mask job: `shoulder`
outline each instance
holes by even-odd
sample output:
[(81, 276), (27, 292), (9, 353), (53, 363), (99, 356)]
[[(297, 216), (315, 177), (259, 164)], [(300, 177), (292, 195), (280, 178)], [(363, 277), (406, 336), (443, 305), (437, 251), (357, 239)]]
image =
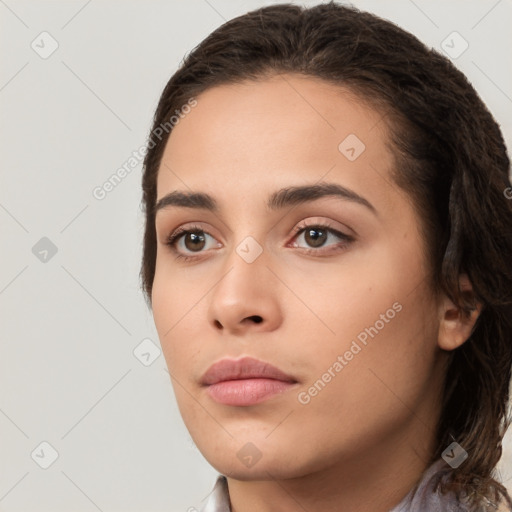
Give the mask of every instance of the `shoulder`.
[(443, 459), (440, 459), (426, 469), (420, 480), (403, 500), (394, 508), (389, 512), (418, 512), (434, 510), (441, 510), (445, 512), (512, 512), (512, 510), (504, 498), (499, 504), (493, 503), (487, 500), (487, 505), (482, 504), (478, 507), (471, 506), (469, 500), (460, 499), (452, 492), (441, 493), (438, 484), (443, 480), (449, 479), (451, 475), (451, 468), (445, 463)]
[(488, 507), (487, 507), (489, 511), (496, 512), (512, 512), (512, 509), (505, 499), (506, 498), (502, 498), (502, 500), (497, 504), (490, 502), (489, 503)]

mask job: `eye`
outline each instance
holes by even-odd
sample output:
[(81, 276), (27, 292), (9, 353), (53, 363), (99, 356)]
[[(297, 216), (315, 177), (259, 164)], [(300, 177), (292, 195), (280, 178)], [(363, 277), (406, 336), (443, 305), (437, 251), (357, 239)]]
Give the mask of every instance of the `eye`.
[[(187, 256), (181, 253), (187, 251), (187, 250), (198, 253), (202, 252), (206, 245), (206, 237), (214, 238), (211, 235), (198, 226), (191, 226), (186, 228), (179, 228), (168, 237), (166, 243), (175, 252), (176, 258), (186, 261), (197, 258), (194, 256)], [(176, 246), (180, 246), (179, 250)], [(219, 246), (220, 244), (215, 245)]]
[[(342, 250), (346, 248), (350, 243), (354, 241), (353, 237), (345, 234), (327, 224), (318, 223), (310, 224), (303, 223), (294, 230), (294, 236), (293, 240), (297, 240), (304, 234), (304, 239), (310, 247), (302, 247), (294, 242), (291, 246), (300, 248), (305, 252), (309, 254), (319, 255), (324, 253)], [(210, 247), (207, 247), (207, 238), (210, 237), (213, 241), (215, 238), (199, 226), (195, 225), (179, 228), (170, 235), (166, 241), (166, 245), (170, 247), (175, 254), (175, 258), (185, 261), (196, 260), (203, 251), (208, 248), (221, 247), (220, 243), (212, 243)], [(330, 244), (338, 246), (327, 251), (320, 250), (328, 239), (333, 238), (342, 241), (337, 244)]]
[[(350, 242), (354, 241), (353, 237), (345, 234), (333, 228), (329, 224), (316, 223), (312, 224), (303, 224), (297, 227), (295, 231), (296, 235), (293, 240), (302, 238), (310, 247), (305, 247), (305, 251), (309, 254), (318, 254), (326, 251), (320, 251), (317, 249), (323, 247), (329, 236), (340, 239), (341, 241), (334, 250), (341, 250), (346, 248)], [(298, 246), (293, 243), (294, 248)]]

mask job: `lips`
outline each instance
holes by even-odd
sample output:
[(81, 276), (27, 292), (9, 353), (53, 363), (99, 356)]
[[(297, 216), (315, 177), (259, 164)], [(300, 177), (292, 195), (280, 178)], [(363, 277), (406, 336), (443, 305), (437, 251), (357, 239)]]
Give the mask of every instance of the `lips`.
[(275, 396), (283, 393), (299, 385), (296, 379), (270, 364), (250, 357), (245, 357), (239, 360), (225, 359), (220, 361), (211, 366), (204, 375), (201, 382), (205, 388), (207, 395), (217, 403), (227, 406), (251, 406), (265, 402)]
[(201, 380), (201, 384), (206, 385), (212, 385), (220, 382), (245, 379), (270, 379), (290, 383), (297, 383), (296, 379), (270, 364), (251, 357), (245, 357), (238, 360), (224, 359), (212, 365), (203, 376)]

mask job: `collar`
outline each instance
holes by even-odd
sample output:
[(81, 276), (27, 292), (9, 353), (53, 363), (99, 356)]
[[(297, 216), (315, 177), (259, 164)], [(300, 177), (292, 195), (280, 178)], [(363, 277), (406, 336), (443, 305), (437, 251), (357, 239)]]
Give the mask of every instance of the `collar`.
[(215, 485), (206, 502), (200, 510), (200, 512), (231, 512), (231, 507), (230, 503), (228, 486), (226, 477), (223, 475), (218, 475)]

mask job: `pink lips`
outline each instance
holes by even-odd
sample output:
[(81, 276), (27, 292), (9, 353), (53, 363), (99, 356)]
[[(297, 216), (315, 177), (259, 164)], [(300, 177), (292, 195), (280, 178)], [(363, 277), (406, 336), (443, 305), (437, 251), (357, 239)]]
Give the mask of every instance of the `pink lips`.
[(263, 402), (278, 393), (282, 393), (298, 382), (294, 378), (268, 363), (249, 357), (245, 357), (240, 360), (224, 359), (212, 365), (202, 377), (201, 383), (207, 387), (207, 391), (212, 399), (222, 404), (236, 406), (247, 406)]

